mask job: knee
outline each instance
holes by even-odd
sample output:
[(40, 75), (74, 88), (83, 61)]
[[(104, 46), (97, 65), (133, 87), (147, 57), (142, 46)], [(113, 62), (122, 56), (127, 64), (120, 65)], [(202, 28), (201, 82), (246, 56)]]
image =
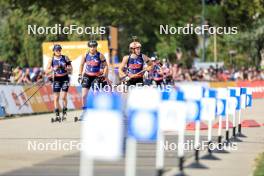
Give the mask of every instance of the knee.
[(59, 96), (57, 95), (55, 95), (54, 98), (55, 101), (59, 101)]
[(62, 97), (63, 101), (66, 101), (67, 99), (67, 95), (65, 95)]
[(82, 94), (82, 98), (85, 99), (86, 98), (88, 93), (87, 92), (83, 92)]

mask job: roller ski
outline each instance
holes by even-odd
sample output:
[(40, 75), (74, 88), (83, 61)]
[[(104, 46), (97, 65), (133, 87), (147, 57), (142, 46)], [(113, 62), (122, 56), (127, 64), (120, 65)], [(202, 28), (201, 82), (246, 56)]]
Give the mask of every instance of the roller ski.
[(62, 118), (59, 116), (54, 117), (56, 118), (51, 118), (51, 123), (60, 122), (62, 121)]
[(61, 122), (60, 114), (58, 109), (55, 109), (56, 118), (55, 116), (55, 118), (51, 118), (51, 123), (57, 122)]
[(74, 117), (74, 122), (77, 122), (81, 120), (77, 117)]
[(62, 117), (61, 119), (59, 111), (60, 110), (56, 109), (55, 110), (56, 117), (55, 118), (51, 118), (51, 123), (60, 122), (58, 123), (62, 122)]
[(75, 116), (77, 117), (74, 117), (74, 122), (82, 121), (84, 117), (85, 111), (83, 111), (80, 116), (80, 117)]
[(76, 116), (75, 118), (74, 116), (74, 122), (82, 121), (82, 116), (80, 116), (80, 118)]

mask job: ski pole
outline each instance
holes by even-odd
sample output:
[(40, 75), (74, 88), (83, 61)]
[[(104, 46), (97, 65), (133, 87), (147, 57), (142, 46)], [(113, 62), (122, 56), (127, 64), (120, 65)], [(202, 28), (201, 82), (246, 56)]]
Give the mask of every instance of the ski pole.
[(19, 107), (19, 111), (33, 96), (44, 86), (45, 82), (42, 82), (44, 83), (40, 86), (39, 87), (26, 101)]
[(32, 85), (24, 90), (24, 91), (17, 95), (17, 97), (21, 96), (22, 95), (36, 86), (39, 86), (42, 82), (44, 80), (41, 80), (37, 82)]

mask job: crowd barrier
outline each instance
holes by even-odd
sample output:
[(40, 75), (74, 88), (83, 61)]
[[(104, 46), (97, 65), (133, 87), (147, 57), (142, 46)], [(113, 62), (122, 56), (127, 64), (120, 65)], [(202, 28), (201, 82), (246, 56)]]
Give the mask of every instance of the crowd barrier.
[[(137, 142), (147, 143), (151, 142), (156, 144), (156, 160), (155, 167), (157, 176), (162, 176), (166, 171), (166, 166), (164, 161), (165, 155), (163, 145), (168, 131), (172, 135), (177, 136), (177, 156), (180, 175), (184, 175), (184, 168), (201, 168), (205, 167), (199, 162), (201, 158), (211, 160), (215, 157), (212, 153), (227, 151), (230, 149), (224, 147), (232, 147), (232, 142), (243, 142), (237, 137), (245, 137), (241, 130), (244, 119), (241, 115), (242, 111), (246, 111), (246, 109), (252, 107), (252, 97), (257, 98), (262, 98), (264, 93), (263, 88), (264, 81), (256, 81), (252, 82), (244, 81), (236, 82), (192, 82), (176, 83), (176, 89), (166, 89), (161, 91), (151, 88), (143, 88), (133, 89), (127, 94), (127, 98), (125, 103), (122, 94), (117, 93), (111, 94), (103, 93), (93, 94), (87, 98), (87, 108), (83, 116), (81, 134), (80, 176), (93, 176), (93, 165), (94, 161), (117, 161), (124, 157), (124, 166), (125, 176), (136, 176), (137, 160)], [(1, 114), (17, 114), (43, 112), (49, 112), (53, 110), (53, 102), (52, 89), (51, 85), (39, 86), (34, 87), (17, 85), (0, 85), (0, 92)], [(186, 127), (190, 123), (195, 123), (194, 134), (194, 148), (192, 148), (196, 160), (190, 165), (185, 167), (186, 153), (184, 148), (186, 135)], [(76, 109), (81, 107), (81, 87), (70, 87), (68, 99), (68, 109)], [(207, 140), (201, 139), (200, 129), (204, 121), (208, 126)], [(218, 120), (218, 141), (215, 143), (212, 132), (215, 120)], [(200, 158), (199, 151), (204, 149), (200, 141), (206, 142), (207, 154)], [(24, 106), (20, 106), (36, 92), (38, 93)], [(229, 134), (230, 130), (229, 123), (232, 119), (232, 134)], [(211, 144), (217, 144), (218, 148), (210, 148)], [(122, 126), (125, 118), (126, 126)], [(126, 107), (125, 112), (123, 110), (124, 103)], [(225, 130), (225, 135), (222, 132), (223, 127)], [(221, 139), (225, 136), (225, 140)]]
[[(30, 86), (12, 85), (0, 85), (0, 104), (1, 108), (0, 112), (0, 116), (16, 115), (23, 114), (39, 113), (48, 112), (52, 112), (54, 108), (53, 107), (53, 103), (52, 86), (48, 85), (42, 86), (36, 94), (24, 105), (22, 104), (40, 87), (36, 86), (30, 89)], [(76, 87), (70, 86), (68, 94), (68, 109), (81, 109), (81, 87)]]
[[(31, 99), (31, 100), (26, 103), (20, 110), (19, 107), (37, 90), (38, 86), (27, 91), (23, 95), (23, 92), (30, 86), (14, 85), (0, 85), (0, 118), (5, 116), (12, 115), (26, 114), (48, 112), (53, 112), (53, 104), (52, 85), (47, 85), (43, 86)], [(264, 81), (237, 81), (235, 82), (231, 81), (229, 82), (190, 82), (190, 84), (199, 84), (205, 87), (211, 87), (215, 88), (220, 87), (251, 87), (253, 91), (253, 98), (264, 98)], [(81, 109), (81, 87), (77, 86), (72, 86), (69, 88), (68, 103), (68, 109)]]
[[(93, 176), (94, 172), (93, 165), (94, 161), (102, 161), (115, 162), (124, 159), (124, 176), (136, 176), (138, 164), (137, 149), (138, 143), (154, 143), (156, 148), (155, 159), (156, 176), (162, 176), (171, 171), (175, 176), (175, 171), (167, 168), (165, 160), (166, 150), (170, 152), (170, 149), (165, 149), (164, 145), (167, 141), (166, 136), (176, 136), (172, 139), (176, 145), (175, 149), (177, 153), (178, 166), (179, 170), (177, 175), (185, 175), (184, 168), (207, 168), (200, 161), (200, 159), (215, 160), (216, 157), (214, 153), (229, 152), (237, 149), (235, 142), (243, 142), (238, 137), (245, 137), (242, 131), (244, 117), (240, 114), (248, 108), (252, 108), (252, 88), (238, 87), (236, 82), (222, 83), (213, 83), (214, 85), (204, 82), (195, 83), (193, 82), (182, 82), (176, 84), (175, 88), (168, 87), (162, 90), (149, 87), (144, 87), (132, 89), (127, 93), (126, 106), (125, 112), (122, 107), (124, 103), (122, 94), (116, 93), (112, 94), (100, 93), (89, 95), (87, 101), (87, 108), (82, 119), (81, 139), (80, 176)], [(190, 123), (195, 123), (194, 131), (191, 144), (187, 142), (186, 126)], [(195, 161), (188, 166), (185, 162), (187, 158), (186, 151), (192, 151)], [(200, 129), (202, 122), (205, 122), (207, 126), (207, 139), (203, 138), (201, 134)], [(217, 141), (213, 138), (213, 124), (218, 120)], [(125, 130), (122, 124), (123, 119), (127, 120)], [(229, 121), (232, 121), (231, 134), (230, 133)], [(200, 157), (200, 151), (204, 151), (203, 157)], [(223, 119), (227, 122), (223, 124)], [(221, 133), (225, 130), (225, 135)], [(225, 140), (221, 139), (225, 136)]]

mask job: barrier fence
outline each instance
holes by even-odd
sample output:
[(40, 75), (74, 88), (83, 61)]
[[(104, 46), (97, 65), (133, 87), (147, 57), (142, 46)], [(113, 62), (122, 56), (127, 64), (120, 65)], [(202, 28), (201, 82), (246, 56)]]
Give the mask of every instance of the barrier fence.
[[(243, 137), (242, 129), (244, 119), (241, 116), (241, 112), (252, 106), (252, 98), (264, 98), (264, 81), (256, 81), (252, 82), (244, 81), (239, 82), (226, 82), (222, 83), (218, 82), (211, 83), (205, 82), (188, 82), (176, 83), (176, 86), (169, 90), (161, 90), (149, 87), (147, 88), (136, 88), (129, 91), (126, 97), (121, 94), (116, 92), (111, 94), (101, 92), (89, 94), (87, 101), (87, 108), (83, 116), (81, 132), (81, 139), (80, 176), (93, 176), (93, 165), (94, 161), (117, 161), (124, 157), (124, 176), (137, 176), (137, 146), (138, 142), (144, 143), (149, 142), (156, 144), (156, 175), (161, 176), (165, 172), (164, 149), (165, 135), (171, 132), (178, 138), (174, 138), (177, 145), (177, 155), (179, 172), (183, 175), (185, 166), (186, 154), (184, 147), (187, 136), (186, 131), (193, 123), (194, 137), (194, 146), (195, 160), (193, 164), (187, 167), (200, 168), (205, 167), (199, 162), (200, 158), (199, 151), (204, 150), (204, 146), (201, 145), (201, 141), (206, 141), (207, 154), (202, 159), (214, 159), (214, 153), (228, 150), (224, 144), (232, 148), (232, 142), (239, 141), (238, 137)], [(8, 85), (0, 85), (1, 114), (18, 114), (38, 112), (49, 112), (53, 110), (53, 102), (52, 89), (51, 85), (37, 86), (29, 90), (30, 86)], [(79, 109), (81, 106), (81, 87), (70, 87), (68, 99), (68, 109)], [(200, 131), (205, 121), (207, 132), (206, 139), (202, 138)], [(23, 108), (19, 109), (23, 103), (39, 89), (39, 90), (33, 98)], [(213, 128), (218, 128), (218, 140), (214, 141), (212, 132)], [(211, 144), (217, 143), (220, 148), (210, 148)], [(124, 118), (127, 122), (126, 127), (122, 126)], [(223, 128), (225, 131), (225, 136), (221, 133)], [(229, 122), (232, 124), (231, 129), (231, 134)], [(217, 120), (218, 124), (213, 124)], [(226, 140), (222, 140), (223, 135)], [(126, 147), (124, 151), (124, 143)]]
[[(0, 85), (0, 106), (2, 107), (0, 112), (0, 116), (19, 114), (25, 114), (45, 112), (52, 112), (54, 109), (53, 102), (52, 87), (51, 85), (37, 86), (32, 87), (28, 86), (14, 85)], [(81, 87), (75, 87), (71, 86), (69, 89), (67, 100), (68, 98), (68, 109), (81, 109)], [(36, 91), (37, 91), (35, 95), (24, 105), (22, 104)], [(40, 87), (39, 91), (36, 90)]]
[[(43, 86), (32, 98), (28, 103), (26, 103), (20, 110), (19, 107), (37, 90), (38, 86), (26, 91), (31, 86), (13, 85), (0, 85), (0, 117), (9, 116), (7, 115), (25, 114), (45, 112), (53, 112), (53, 104), (52, 85), (47, 85)], [(239, 81), (237, 82), (190, 82), (189, 84), (201, 85), (205, 87), (210, 87), (214, 88), (221, 87), (233, 87), (237, 86), (242, 87), (251, 87), (253, 92), (253, 98), (264, 98), (264, 81), (252, 81), (254, 82), (246, 81)], [(81, 87), (76, 86), (72, 86), (69, 88), (68, 101), (68, 109), (81, 109)], [(178, 82), (180, 83), (176, 83), (176, 86), (183, 83)]]
[[(218, 83), (214, 83), (218, 88), (211, 88), (208, 83), (200, 83), (198, 84), (188, 83), (177, 84), (175, 88), (162, 90), (149, 87), (140, 87), (132, 89), (128, 92), (127, 100), (125, 101), (126, 109), (122, 109), (122, 100), (123, 96), (119, 93), (108, 94), (103, 92), (92, 94), (88, 97), (87, 102), (88, 106), (83, 117), (81, 143), (82, 141), (80, 169), (80, 176), (90, 176), (94, 175), (93, 166), (94, 161), (116, 161), (125, 156), (124, 162), (124, 176), (137, 176), (137, 148), (138, 142), (145, 143), (156, 143), (156, 152), (155, 156), (156, 160), (156, 175), (161, 176), (165, 173), (164, 151), (165, 135), (175, 135), (174, 139), (177, 144), (177, 156), (180, 175), (184, 175), (184, 171), (186, 158), (186, 127), (189, 123), (195, 123), (194, 131), (194, 144), (195, 162), (187, 167), (196, 168), (205, 168), (199, 161), (201, 157), (199, 154), (201, 150), (207, 150), (207, 155), (202, 156), (202, 159), (215, 160), (214, 152), (221, 152), (235, 150), (236, 146), (233, 142), (239, 141), (238, 137), (243, 137), (242, 128), (242, 121), (241, 112), (252, 106), (252, 87), (245, 87), (231, 86), (226, 83), (227, 88), (220, 88)], [(207, 135), (207, 139), (201, 139), (200, 130), (201, 122), (205, 122), (208, 126)], [(215, 120), (218, 120), (218, 140), (214, 141), (212, 132)], [(226, 122), (225, 133), (225, 141), (222, 140), (222, 136), (223, 118)], [(127, 128), (123, 130), (122, 122), (123, 116), (127, 121)], [(229, 135), (229, 121), (232, 121), (232, 133)], [(122, 154), (122, 146), (125, 139), (125, 155)], [(188, 150), (190, 150), (192, 144), (188, 144), (190, 148)], [(207, 143), (205, 145), (201, 141)]]

